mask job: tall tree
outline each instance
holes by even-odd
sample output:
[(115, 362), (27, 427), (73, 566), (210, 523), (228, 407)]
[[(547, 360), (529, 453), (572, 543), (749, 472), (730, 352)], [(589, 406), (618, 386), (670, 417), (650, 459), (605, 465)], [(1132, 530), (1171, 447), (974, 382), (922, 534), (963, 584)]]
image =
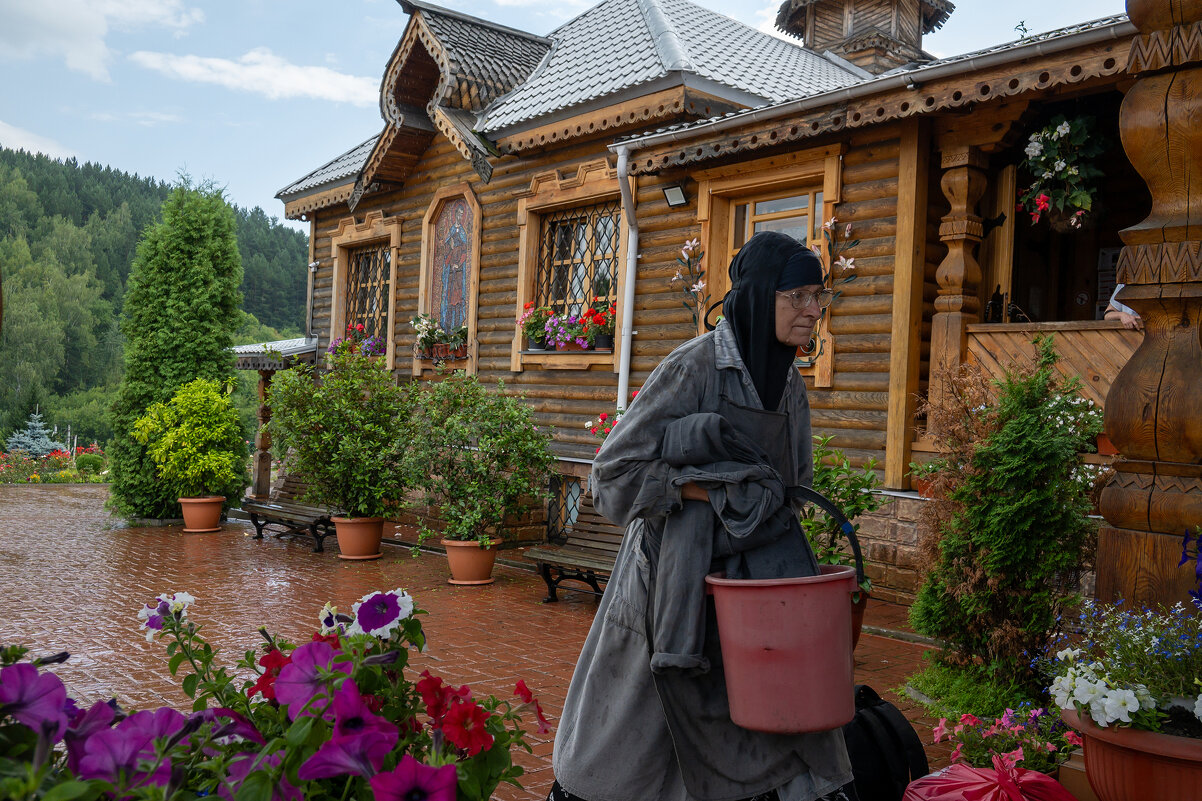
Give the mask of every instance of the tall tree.
[(242, 267), (235, 232), (235, 216), (220, 190), (207, 183), (194, 187), (186, 177), (170, 193), (162, 208), (162, 222), (147, 227), (139, 244), (121, 318), (125, 338), (125, 372), (111, 416), (115, 436), (110, 448), (113, 504), (120, 513), (137, 517), (178, 516), (179, 504), (160, 480), (145, 447), (131, 436), (133, 424), (154, 403), (168, 401), (177, 389), (198, 377), (222, 381), (234, 377), (234, 361), (230, 349), (240, 318)]

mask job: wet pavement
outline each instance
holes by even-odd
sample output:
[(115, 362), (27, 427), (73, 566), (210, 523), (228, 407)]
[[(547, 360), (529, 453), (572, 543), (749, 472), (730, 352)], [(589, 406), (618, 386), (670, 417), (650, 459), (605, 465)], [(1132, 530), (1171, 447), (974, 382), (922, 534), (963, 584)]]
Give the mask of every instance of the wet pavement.
[[(260, 645), (259, 626), (295, 642), (306, 642), (317, 625), (317, 613), (327, 600), (345, 609), (371, 590), (405, 587), (428, 614), (422, 620), (430, 644), (427, 653), (410, 658), (416, 672), (428, 668), (454, 684), (468, 684), (477, 692), (509, 696), (520, 678), (538, 695), (554, 726), (580, 648), (596, 609), (596, 599), (581, 593), (562, 592), (560, 603), (542, 604), (546, 586), (532, 570), (498, 563), (495, 583), (481, 587), (451, 587), (443, 556), (426, 552), (415, 560), (406, 548), (385, 546), (385, 558), (367, 563), (338, 560), (332, 537), (325, 553), (312, 553), (310, 540), (292, 538), (255, 540), (251, 524), (232, 520), (217, 534), (183, 534), (179, 527), (119, 528), (104, 508), (108, 489), (102, 485), (0, 485), (0, 504), (5, 524), (0, 531), (0, 644), (26, 644), (37, 656), (68, 649), (72, 659), (55, 669), (75, 698), (88, 701), (115, 696), (129, 709), (167, 704), (187, 710), (189, 701), (166, 671), (165, 642), (147, 643), (135, 614), (159, 593), (184, 590), (198, 598), (189, 615), (204, 626), (204, 637), (223, 652), (217, 662), (232, 667), (245, 651)], [(892, 691), (919, 668), (924, 645), (866, 632), (856, 652), (856, 682), (866, 683), (903, 709), (926, 741), (933, 722), (917, 705)], [(499, 801), (543, 799), (550, 785), (551, 735), (540, 737), (530, 729), (534, 755), (514, 755), (526, 770), (525, 791), (503, 785), (494, 796)], [(869, 604), (865, 632), (904, 630), (904, 608), (883, 604)], [(927, 747), (933, 766), (946, 764), (947, 749)], [(504, 551), (503, 560), (522, 561), (515, 551)]]

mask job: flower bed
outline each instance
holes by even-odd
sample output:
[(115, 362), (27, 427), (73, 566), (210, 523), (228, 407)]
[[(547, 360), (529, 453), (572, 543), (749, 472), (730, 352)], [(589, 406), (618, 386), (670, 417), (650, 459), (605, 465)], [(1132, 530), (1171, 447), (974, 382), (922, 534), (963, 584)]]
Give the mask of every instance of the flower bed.
[(34, 457), (20, 451), (9, 453), (0, 453), (0, 484), (35, 483), (102, 483), (108, 480), (107, 462), (101, 449), (95, 444), (87, 447), (79, 446), (71, 453), (61, 450), (55, 450), (44, 456)]
[(488, 798), (502, 780), (516, 785), (522, 769), (511, 762), (511, 748), (527, 746), (519, 715), (532, 710), (542, 733), (548, 730), (540, 706), (523, 682), (517, 682), (514, 701), (475, 696), (467, 686), (452, 687), (427, 671), (416, 682), (406, 675), (410, 647), (424, 651), (426, 643), (413, 598), (401, 589), (367, 594), (346, 616), (327, 603), (311, 641), (296, 647), (262, 630), (262, 653), (248, 651), (236, 667), (256, 670), (256, 678), (240, 680), (216, 663), (217, 652), (200, 637), (200, 628), (186, 614), (196, 599), (184, 592), (162, 594), (138, 612), (148, 639), (167, 639), (168, 668), (173, 675), (184, 667), (183, 690), (194, 702), (190, 715), (168, 707), (125, 714), (113, 700), (80, 710), (56, 675), (38, 670), (48, 663), (65, 661), (67, 654), (24, 663), (25, 648), (11, 647), (0, 652), (0, 796), (70, 798), (161, 798), (217, 795), (227, 799), (425, 798), (440, 801)]

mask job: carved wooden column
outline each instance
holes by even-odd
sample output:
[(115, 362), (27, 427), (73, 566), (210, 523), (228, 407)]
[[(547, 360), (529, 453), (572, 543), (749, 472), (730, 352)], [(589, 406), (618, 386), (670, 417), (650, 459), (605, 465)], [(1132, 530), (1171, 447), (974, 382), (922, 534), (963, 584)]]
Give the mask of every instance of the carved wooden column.
[(1127, 71), (1139, 76), (1123, 101), (1120, 116), (1121, 141), (1130, 160), (1150, 188), (1153, 209), (1145, 220), (1120, 232), (1125, 245), (1118, 261), (1118, 281), (1126, 285), (1119, 298), (1138, 311), (1145, 321), (1145, 339), (1115, 380), (1106, 399), (1105, 430), (1121, 453), (1114, 478), (1102, 492), (1101, 511), (1107, 522), (1098, 533), (1097, 595), (1106, 601), (1121, 598), (1140, 603), (1188, 601), (1187, 591), (1193, 584), (1193, 569), (1178, 568), (1182, 535), (1202, 520), (1202, 172), (1202, 0), (1127, 0), (1128, 15), (1140, 32), (1133, 43)]
[(259, 405), (257, 415), (259, 429), (256, 433), (255, 442), (256, 449), (253, 458), (251, 496), (258, 499), (265, 499), (269, 497), (271, 486), (271, 462), (272, 456), (270, 452), (271, 441), (270, 436), (264, 428), (271, 418), (271, 410), (266, 401), (268, 389), (275, 371), (270, 369), (258, 370), (260, 378), (257, 387)]
[(964, 360), (966, 348), (966, 327), (969, 322), (979, 322), (980, 305), (977, 293), (982, 273), (974, 252), (983, 238), (983, 220), (977, 213), (977, 205), (986, 190), (986, 157), (975, 146), (955, 146), (942, 151), (942, 190), (951, 205), (950, 211), (942, 220), (939, 231), (941, 240), (948, 246), (948, 252), (937, 271), (938, 290), (932, 327), (930, 400), (937, 405), (944, 390), (938, 377), (945, 372), (955, 370)]

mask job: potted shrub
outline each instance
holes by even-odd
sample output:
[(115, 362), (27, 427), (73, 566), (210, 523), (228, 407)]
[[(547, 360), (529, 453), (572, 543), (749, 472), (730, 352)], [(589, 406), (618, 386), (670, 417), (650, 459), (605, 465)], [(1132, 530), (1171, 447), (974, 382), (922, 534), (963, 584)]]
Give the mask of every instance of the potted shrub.
[(1105, 142), (1096, 134), (1096, 120), (1087, 116), (1068, 118), (1058, 114), (1046, 126), (1030, 135), (1025, 151), (1027, 157), (1021, 165), (1033, 176), (1033, 182), (1020, 196), (1019, 203), (1029, 214), (1033, 226), (1046, 216), (1054, 229), (1063, 232), (1080, 228), (1091, 221), (1089, 216), (1102, 172), (1093, 162), (1105, 151)]
[(547, 345), (547, 334), (546, 325), (553, 313), (549, 306), (537, 306), (532, 302), (527, 302), (522, 313), (518, 318), (517, 323), (527, 341), (527, 349), (532, 350), (544, 350)]
[(362, 339), (354, 330), (346, 338), (333, 342), (327, 357), (327, 371), (305, 364), (276, 375), (267, 398), (273, 413), (268, 427), (274, 447), (289, 455), (292, 470), (306, 479), (303, 500), (335, 511), (334, 521), (341, 559), (379, 559), (383, 520), (402, 499), (407, 484), (403, 468), (404, 428), (409, 412), (409, 392), (397, 387), (388, 369), (374, 357), (382, 353), (382, 343)]
[(912, 489), (922, 497), (929, 499), (933, 498), (933, 484), (943, 465), (941, 460), (936, 459), (925, 463), (913, 462), (909, 463)]
[(155, 403), (133, 426), (133, 436), (147, 446), (148, 452), (158, 467), (159, 476), (178, 494), (184, 520), (184, 531), (190, 533), (219, 531), (221, 512), (227, 496), (238, 497), (248, 482), (245, 469), (246, 441), (240, 419), (231, 401), (232, 383), (223, 387), (215, 380), (197, 379), (180, 388), (168, 403)]
[[(813, 452), (814, 472), (812, 488), (832, 501), (845, 515), (858, 535), (860, 524), (855, 522), (859, 515), (876, 511), (885, 503), (884, 497), (876, 491), (881, 482), (875, 471), (876, 463), (873, 458), (860, 469), (853, 468), (843, 452), (830, 446), (831, 436), (815, 436)], [(839, 526), (828, 514), (816, 506), (810, 505), (801, 512), (800, 522), (820, 565), (856, 565), (851, 553), (842, 546), (846, 538)], [(866, 575), (859, 591), (853, 595), (853, 648), (858, 641), (864, 613), (872, 585)]]
[(1091, 601), (1086, 601), (1077, 620), (1054, 642), (1044, 663), (1052, 695), (1067, 722), (1082, 731), (1087, 778), (1101, 801), (1143, 801), (1152, 787), (1159, 801), (1190, 801), (1197, 799), (1202, 780), (1202, 619), (1199, 607), (1180, 603), (1171, 608), (1142, 609)]
[(464, 324), (449, 332), (444, 331), (441, 338), (446, 350), (444, 358), (456, 360), (466, 359), (468, 354), (468, 326)]
[[(552, 457), (548, 436), (536, 427), (531, 409), (520, 398), (506, 395), (501, 381), (495, 391), (486, 389), (476, 377), (456, 372), (439, 382), (424, 384), (414, 404), (407, 453), (413, 477), (426, 502), (444, 522), (442, 541), (451, 562), (452, 584), (489, 583), (497, 546), (507, 535), (505, 520), (545, 501)], [(482, 562), (471, 575), (456, 574), (462, 562)], [(424, 521), (420, 526), (420, 542), (436, 534)]]

